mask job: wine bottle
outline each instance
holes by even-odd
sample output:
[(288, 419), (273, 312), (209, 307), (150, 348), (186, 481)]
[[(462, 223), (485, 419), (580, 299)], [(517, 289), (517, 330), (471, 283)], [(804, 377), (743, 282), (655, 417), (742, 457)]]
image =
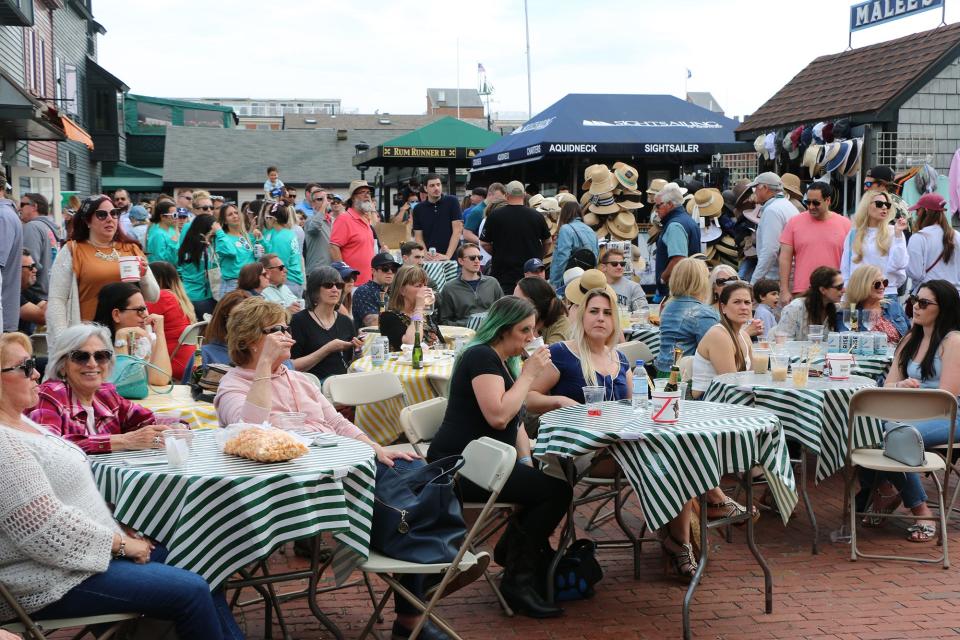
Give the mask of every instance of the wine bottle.
[(670, 378), (664, 388), (664, 392), (675, 392), (679, 390), (680, 369), (678, 364), (674, 364), (670, 370)]
[(423, 349), (421, 343), (421, 326), (420, 321), (414, 321), (414, 341), (411, 356), (412, 369), (423, 369)]

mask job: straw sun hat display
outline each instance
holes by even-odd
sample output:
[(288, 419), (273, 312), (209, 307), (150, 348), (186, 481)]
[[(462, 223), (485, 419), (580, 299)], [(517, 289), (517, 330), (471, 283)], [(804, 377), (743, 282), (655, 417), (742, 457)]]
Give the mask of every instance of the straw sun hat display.
[(605, 289), (609, 294), (613, 300), (617, 300), (617, 295), (613, 289), (607, 283), (605, 275), (599, 269), (590, 269), (583, 272), (583, 274), (569, 282), (565, 288), (564, 293), (564, 298), (574, 304), (581, 304), (590, 290), (595, 289)]

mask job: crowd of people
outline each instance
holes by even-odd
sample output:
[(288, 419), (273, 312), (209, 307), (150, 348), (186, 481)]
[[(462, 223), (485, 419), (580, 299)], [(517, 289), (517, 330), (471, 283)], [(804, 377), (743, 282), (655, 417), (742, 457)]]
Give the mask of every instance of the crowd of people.
[[(517, 612), (534, 617), (558, 616), (562, 609), (544, 598), (544, 568), (553, 552), (548, 541), (573, 500), (570, 485), (540, 470), (532, 458), (528, 416), (584, 402), (583, 385), (603, 385), (609, 400), (630, 400), (632, 364), (616, 347), (630, 334), (620, 318), (635, 312), (658, 314), (661, 351), (648, 370), (663, 378), (674, 364), (675, 350), (692, 358), (691, 396), (699, 398), (716, 375), (750, 369), (756, 340), (804, 340), (810, 324), (841, 332), (854, 312), (887, 337), (896, 352), (885, 386), (941, 388), (960, 395), (960, 359), (960, 255), (942, 196), (929, 192), (906, 212), (897, 207), (888, 168), (873, 168), (852, 219), (835, 212), (832, 185), (815, 181), (800, 194), (773, 172), (735, 185), (724, 199), (730, 216), (749, 230), (756, 250), (737, 265), (708, 265), (687, 190), (676, 182), (654, 181), (646, 192), (654, 227), (656, 310), (637, 279), (635, 246), (602, 242), (585, 219), (597, 200), (578, 201), (567, 189), (534, 203), (522, 182), (477, 187), (462, 203), (443, 191), (441, 177), (430, 173), (387, 221), (406, 226), (405, 240), (392, 247), (380, 242), (374, 191), (363, 179), (351, 183), (345, 200), (317, 183), (306, 184), (301, 202), (270, 166), (263, 199), (238, 204), (189, 188), (136, 206), (125, 191), (80, 200), (63, 230), (54, 222), (46, 197), (26, 193), (15, 206), (0, 183), (0, 300), (5, 334), (0, 340), (0, 453), (12, 473), (0, 500), (6, 522), (0, 578), (32, 614), (57, 616), (134, 611), (175, 621), (180, 638), (242, 637), (219, 589), (211, 591), (195, 574), (163, 565), (164, 546), (116, 522), (95, 488), (86, 456), (160, 447), (163, 427), (150, 410), (120, 395), (111, 379), (120, 355), (145, 360), (151, 384), (188, 381), (195, 361), (193, 348), (179, 349), (179, 338), (190, 325), (207, 320), (200, 353), (203, 366), (227, 365), (214, 401), (219, 423), (261, 423), (287, 411), (305, 413), (304, 428), (357, 439), (369, 445), (383, 465), (412, 455), (377, 445), (324, 397), (314, 380), (347, 373), (362, 350), (366, 327), (386, 337), (392, 352), (421, 339), (425, 345), (444, 345), (443, 326), (477, 326), (476, 335), (455, 358), (446, 413), (427, 459), (459, 454), (474, 438), (491, 437), (517, 447), (517, 464), (500, 497), (521, 507), (495, 548), (505, 599)], [(925, 542), (935, 535), (920, 478), (902, 474), (863, 475), (860, 502), (888, 512), (902, 505), (923, 518), (909, 532), (910, 541)], [(690, 580), (698, 567), (690, 536), (693, 501), (661, 533), (663, 552), (675, 574)], [(701, 512), (711, 518), (759, 512), (714, 488)], [(400, 601), (393, 637), (406, 637), (418, 622), (418, 612)], [(921, 425), (926, 444), (945, 443), (954, 425), (932, 422)], [(424, 267), (438, 261), (456, 263), (456, 276), (438, 285)], [(47, 358), (33, 357), (30, 334), (46, 331)], [(465, 500), (485, 500), (484, 490), (465, 481), (459, 488)], [(414, 593), (425, 593), (424, 577), (412, 575), (404, 585)], [(429, 622), (420, 636), (432, 640), (447, 637)], [(0, 620), (13, 614), (0, 602)]]

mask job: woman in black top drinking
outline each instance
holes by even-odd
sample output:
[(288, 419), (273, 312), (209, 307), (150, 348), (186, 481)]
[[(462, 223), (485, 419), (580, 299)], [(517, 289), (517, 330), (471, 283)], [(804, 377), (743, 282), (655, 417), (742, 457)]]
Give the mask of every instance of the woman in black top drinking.
[[(536, 575), (538, 563), (552, 555), (548, 538), (563, 518), (572, 498), (572, 489), (565, 481), (546, 475), (534, 467), (530, 442), (524, 429), (520, 428), (525, 411), (524, 402), (532, 382), (550, 361), (550, 351), (542, 346), (521, 367), (520, 358), (526, 347), (536, 336), (536, 312), (529, 302), (513, 296), (505, 296), (492, 305), (476, 335), (454, 363), (445, 417), (427, 453), (430, 461), (461, 453), (469, 442), (484, 436), (515, 446), (517, 450), (517, 462), (500, 495), (504, 502), (517, 503), (522, 506), (496, 546), (493, 559), (505, 569), (501, 587), (504, 597), (514, 610), (532, 617), (552, 617), (562, 613), (562, 609), (549, 604), (539, 595)], [(469, 501), (485, 501), (490, 494), (462, 478), (459, 485), (463, 499)]]
[(433, 318), (433, 309), (428, 308), (434, 305), (434, 292), (427, 286), (428, 276), (421, 266), (411, 264), (402, 266), (397, 272), (390, 290), (385, 310), (379, 315), (379, 329), (381, 334), (389, 339), (390, 351), (400, 351), (402, 344), (414, 344), (414, 320), (423, 320), (421, 340), (425, 346), (442, 346), (443, 338)]
[(363, 345), (356, 335), (356, 330), (352, 320), (337, 311), (344, 285), (340, 273), (332, 267), (321, 267), (308, 274), (305, 296), (308, 308), (294, 314), (290, 323), (291, 334), (296, 342), (291, 349), (291, 355), (296, 370), (310, 372), (322, 381), (332, 375), (345, 374), (354, 358), (354, 351)]

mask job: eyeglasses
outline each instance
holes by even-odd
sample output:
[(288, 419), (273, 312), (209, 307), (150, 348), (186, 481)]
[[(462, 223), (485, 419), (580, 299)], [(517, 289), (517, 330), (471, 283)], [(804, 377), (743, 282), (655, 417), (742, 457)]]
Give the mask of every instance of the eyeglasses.
[(313, 198), (312, 196), (312, 201), (322, 201), (326, 199), (326, 196), (314, 196)]
[(715, 282), (715, 286), (724, 286), (730, 283), (739, 281), (739, 276), (731, 276), (724, 278), (718, 278)]
[(391, 273), (396, 273), (399, 268), (395, 265), (386, 265), (377, 267), (377, 270), (384, 273), (390, 272)]
[(884, 279), (882, 280), (874, 281), (872, 285), (874, 290), (881, 290), (886, 288), (889, 284), (889, 279)]
[(880, 207), (878, 208), (888, 209), (892, 207), (892, 203), (886, 201), (880, 200), (876, 201), (875, 200), (872, 204), (875, 206)]
[(119, 219), (121, 215), (122, 211), (116, 208), (108, 211), (104, 210), (98, 210), (92, 213), (98, 220), (102, 221), (106, 220), (108, 216), (114, 219)]
[(931, 305), (935, 306), (939, 306), (937, 302), (919, 297), (913, 294), (910, 298), (912, 302), (914, 307), (924, 310)]
[(37, 271), (39, 266), (35, 263), (31, 263), (33, 264), (26, 265), (22, 265), (23, 270), (24, 269), (28, 269), (32, 271)]
[(283, 264), (275, 266), (265, 267), (266, 270), (277, 269), (281, 271), (282, 271), (286, 270), (286, 266)]
[(343, 290), (346, 285), (342, 282), (324, 282), (320, 284), (321, 288), (325, 289), (330, 290), (335, 288), (339, 290)]
[(462, 259), (466, 260), (475, 261), (479, 261), (483, 258), (482, 257), (479, 253), (475, 255), (466, 255), (462, 256)]
[(36, 362), (35, 358), (29, 358), (17, 365), (10, 367), (0, 369), (0, 373), (11, 372), (17, 370), (21, 370), (25, 378), (31, 378), (33, 373), (36, 369)]
[(196, 206), (195, 208), (202, 211), (211, 211), (215, 208), (211, 205), (204, 205), (202, 206)]
[(262, 329), (262, 333), (267, 335), (271, 334), (280, 333), (289, 333), (289, 326), (284, 324), (278, 324), (273, 326)]
[(821, 201), (817, 200), (807, 200), (806, 204), (807, 204), (808, 208), (810, 206), (819, 207), (822, 203)]
[(627, 261), (605, 261), (604, 264), (616, 267), (625, 267), (627, 263), (625, 262)]
[(844, 289), (844, 284), (845, 283), (841, 282), (840, 283), (836, 283), (832, 284), (826, 288), (834, 289), (839, 291)]
[(133, 311), (140, 315), (146, 316), (148, 312), (148, 308), (145, 306), (139, 306), (141, 307), (125, 308), (119, 310), (122, 311)]
[(868, 189), (875, 185), (884, 186), (888, 183), (878, 180), (864, 180), (863, 186)]
[(97, 364), (104, 364), (110, 361), (113, 356), (113, 352), (109, 350), (100, 350), (92, 352), (81, 350), (74, 350), (69, 353), (70, 360), (78, 365), (87, 364), (92, 356)]
[(25, 202), (22, 202), (18, 205), (22, 208), (28, 206), (33, 206), (33, 203), (29, 201)]

